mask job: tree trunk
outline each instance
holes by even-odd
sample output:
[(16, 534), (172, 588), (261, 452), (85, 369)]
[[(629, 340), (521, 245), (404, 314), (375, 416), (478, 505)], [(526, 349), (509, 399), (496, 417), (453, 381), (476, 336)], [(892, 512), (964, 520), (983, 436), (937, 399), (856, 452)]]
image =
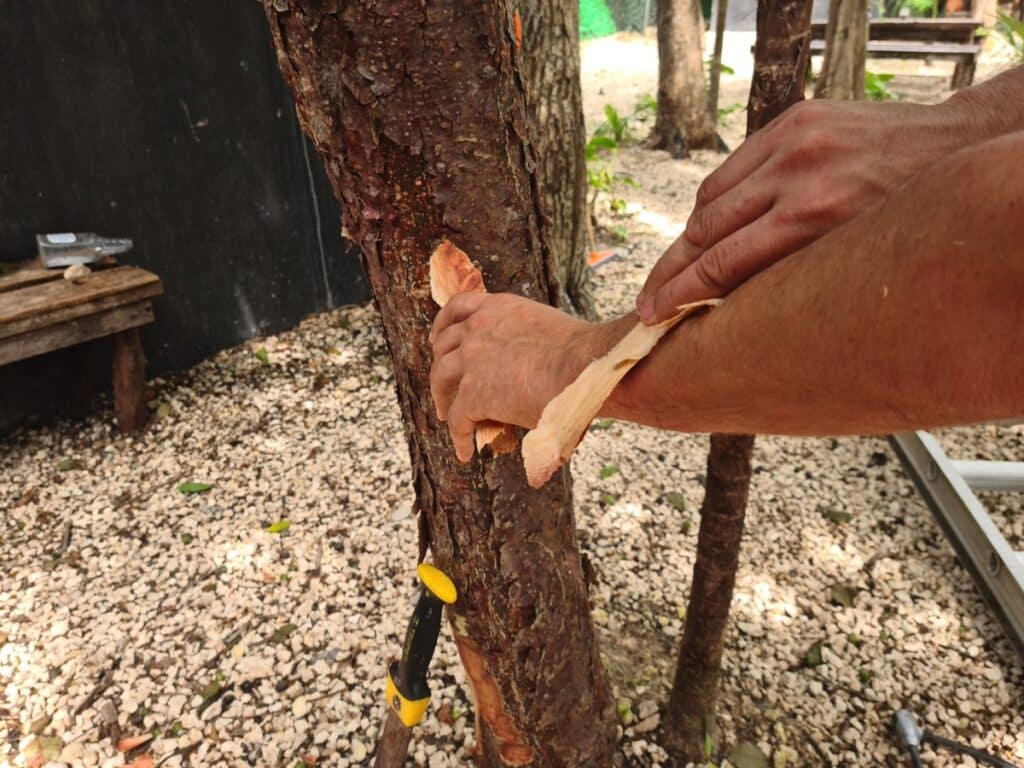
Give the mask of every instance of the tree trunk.
[(572, 511), (570, 477), (563, 471), (538, 492), (528, 487), (519, 454), (477, 457), (468, 465), (458, 464), (444, 424), (438, 421), (430, 396), (428, 331), (436, 310), (429, 292), (428, 257), (445, 236), (477, 260), (490, 290), (516, 292), (544, 302), (556, 300), (550, 261), (540, 228), (541, 202), (512, 12), (506, 0), (435, 0), (425, 6), (396, 0), (264, 0), (282, 73), (295, 95), (300, 122), (324, 160), (350, 236), (360, 246), (391, 354), (410, 453), (418, 508), (435, 563), (452, 577), (460, 592), (449, 622), (475, 695), (481, 765), (575, 766), (609, 764), (614, 740), (614, 716), (591, 621)]
[[(754, 437), (742, 435), (712, 435), (710, 444), (707, 478), (691, 593), (673, 688), (666, 714), (663, 745), (670, 753), (686, 762), (703, 760), (705, 733), (717, 740), (715, 713), (724, 636), (735, 580), (751, 470), (750, 461)], [(755, 132), (802, 98), (809, 53), (811, 0), (760, 0), (758, 7), (754, 72), (748, 105), (747, 136)]]
[(563, 303), (583, 316), (594, 318), (594, 306), (588, 283), (586, 219), (588, 214), (585, 150), (586, 142), (580, 83), (579, 22), (579, 0), (528, 0), (518, 6), (522, 16), (522, 59), (527, 88), (527, 105), (532, 122), (537, 131), (538, 178), (547, 224), (545, 229), (556, 276), (562, 288)]
[(869, 29), (868, 0), (833, 0), (830, 6), (824, 55), (821, 72), (815, 87), (815, 97), (842, 100), (859, 100), (864, 98), (865, 88), (865, 67)]
[(656, 120), (649, 142), (650, 147), (669, 151), (672, 156), (678, 158), (685, 157), (691, 149), (710, 149), (716, 146), (715, 122), (709, 112), (702, 62), (703, 24), (698, 0), (659, 0), (657, 12), (657, 32), (659, 63), (659, 77)]
[(718, 0), (716, 12), (716, 32), (710, 70), (708, 103), (712, 121), (717, 125), (720, 80), (721, 72), (722, 54), (728, 7), (728, 0)]

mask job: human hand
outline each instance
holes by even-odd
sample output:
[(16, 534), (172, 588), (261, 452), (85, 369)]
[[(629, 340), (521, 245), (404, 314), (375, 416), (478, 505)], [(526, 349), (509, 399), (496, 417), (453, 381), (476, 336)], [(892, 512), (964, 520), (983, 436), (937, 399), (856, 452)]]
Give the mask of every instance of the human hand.
[(882, 104), (866, 102), (808, 101), (795, 105), (745, 141), (701, 186), (686, 228), (655, 265), (636, 301), (643, 322), (651, 324), (667, 320), (683, 303), (725, 295), (748, 278), (842, 224), (904, 182), (919, 169), (960, 146), (963, 140), (961, 111), (949, 105)]
[(475, 424), (487, 420), (534, 428), (545, 405), (567, 386), (592, 359), (610, 348), (609, 327), (588, 323), (543, 304), (512, 294), (461, 293), (453, 297), (437, 315), (430, 336), (435, 358), (431, 370), (431, 391), (438, 417), (448, 425), (459, 461), (468, 462), (473, 454)]

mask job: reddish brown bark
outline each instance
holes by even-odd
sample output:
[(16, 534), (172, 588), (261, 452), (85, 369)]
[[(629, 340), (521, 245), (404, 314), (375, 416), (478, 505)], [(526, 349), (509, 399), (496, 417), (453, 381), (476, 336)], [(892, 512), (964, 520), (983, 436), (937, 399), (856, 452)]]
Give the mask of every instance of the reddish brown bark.
[[(725, 632), (738, 563), (751, 470), (752, 435), (712, 435), (708, 460), (707, 481), (693, 579), (672, 693), (667, 708), (663, 744), (671, 754), (685, 760), (699, 761), (704, 757), (704, 737), (707, 732), (716, 741), (716, 706)], [(787, 108), (802, 99), (809, 51), (811, 0), (759, 0), (754, 74), (748, 105), (748, 136), (761, 128)]]
[(656, 121), (649, 142), (651, 147), (668, 150), (673, 157), (685, 157), (691, 149), (715, 148), (717, 140), (714, 121), (709, 110), (703, 68), (703, 25), (699, 0), (660, 0), (657, 5), (657, 29), (659, 68)]
[(436, 244), (447, 237), (476, 260), (491, 291), (512, 291), (549, 303), (558, 296), (539, 222), (542, 205), (511, 6), (500, 0), (439, 0), (423, 5), (397, 0), (265, 0), (281, 70), (295, 96), (300, 120), (325, 162), (350, 237), (359, 244), (390, 349), (410, 454), (418, 507), (436, 564), (450, 575), (460, 591), (450, 621), (477, 698), (481, 765), (600, 766), (609, 763), (614, 737), (613, 713), (591, 620), (573, 518), (569, 474), (563, 471), (540, 491), (528, 488), (519, 455), (476, 457), (468, 466), (458, 464), (444, 424), (437, 419), (429, 393), (429, 327), (437, 310), (429, 293), (428, 259)]
[(527, 106), (536, 132), (538, 163), (537, 173), (545, 218), (545, 232), (557, 278), (563, 293), (563, 307), (589, 317), (595, 314), (588, 281), (586, 219), (588, 214), (585, 150), (586, 142), (580, 83), (579, 32), (579, 0), (527, 0), (517, 5), (522, 17), (522, 58), (527, 87)]

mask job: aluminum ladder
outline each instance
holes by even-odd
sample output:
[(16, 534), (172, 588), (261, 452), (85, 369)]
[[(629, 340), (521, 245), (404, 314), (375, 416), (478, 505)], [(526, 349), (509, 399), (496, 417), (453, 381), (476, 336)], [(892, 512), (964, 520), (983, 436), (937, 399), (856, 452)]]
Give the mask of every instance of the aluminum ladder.
[(889, 439), (904, 467), (988, 604), (996, 615), (1019, 655), (1024, 659), (1024, 551), (1015, 552), (997, 527), (974, 491), (1024, 492), (1024, 462), (990, 461), (957, 461), (949, 458), (932, 435), (922, 430), (892, 435)]

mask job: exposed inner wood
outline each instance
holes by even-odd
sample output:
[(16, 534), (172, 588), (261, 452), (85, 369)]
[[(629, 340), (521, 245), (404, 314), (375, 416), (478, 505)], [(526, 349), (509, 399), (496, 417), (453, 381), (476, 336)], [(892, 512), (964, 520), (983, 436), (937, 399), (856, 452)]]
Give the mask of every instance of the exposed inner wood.
[(572, 383), (546, 405), (535, 429), (529, 432), (524, 439), (522, 452), (528, 481), (532, 487), (538, 488), (545, 484), (559, 467), (567, 461), (581, 440), (591, 422), (615, 387), (634, 365), (645, 357), (665, 334), (685, 318), (702, 308), (720, 304), (721, 299), (710, 299), (681, 306), (677, 315), (658, 325), (648, 326), (639, 321), (605, 356), (591, 362)]

